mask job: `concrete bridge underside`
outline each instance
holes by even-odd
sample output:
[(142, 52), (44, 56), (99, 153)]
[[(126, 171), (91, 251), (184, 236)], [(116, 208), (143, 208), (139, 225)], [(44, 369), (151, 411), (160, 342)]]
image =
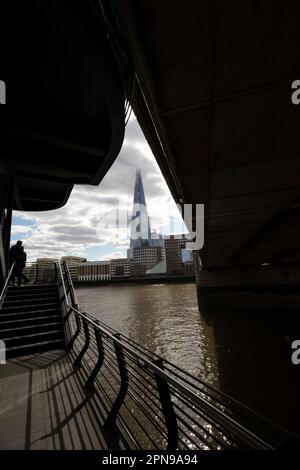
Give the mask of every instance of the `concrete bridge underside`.
[[(164, 0), (163, 4), (149, 0), (113, 0), (109, 2), (87, 2), (49, 1), (41, 3), (33, 1), (18, 3), (18, 15), (13, 7), (6, 6), (3, 12), (4, 23), (0, 37), (10, 43), (1, 60), (3, 79), (7, 84), (7, 106), (1, 106), (0, 121), (1, 156), (0, 161), (0, 179), (13, 188), (11, 208), (25, 210), (50, 210), (66, 203), (74, 183), (98, 184), (118, 155), (124, 135), (124, 99), (129, 99), (163, 173), (177, 202), (205, 204), (205, 242), (200, 254), (202, 269), (198, 271), (199, 302), (210, 309), (225, 304), (239, 306), (237, 292), (248, 292), (247, 302), (251, 304), (252, 293), (260, 293), (262, 305), (274, 307), (273, 297), (298, 285), (300, 254), (300, 141), (299, 137), (300, 107), (292, 104), (292, 82), (300, 78), (300, 51), (297, 40), (300, 23), (300, 5), (296, 0), (273, 2), (191, 0), (187, 2)], [(272, 266), (262, 266), (266, 262)]]
[[(221, 389), (295, 431), (299, 431), (299, 413), (295, 405), (298, 399), (299, 373), (290, 360), (292, 338), (299, 333), (300, 227), (300, 107), (291, 104), (292, 82), (300, 78), (300, 5), (298, 0), (283, 1), (195, 0), (184, 1), (122, 0), (100, 1), (33, 0), (15, 2), (4, 9), (0, 38), (3, 44), (9, 44), (1, 59), (1, 79), (7, 82), (7, 106), (0, 106), (0, 210), (1, 226), (0, 249), (0, 285), (5, 274), (12, 209), (29, 210), (49, 210), (62, 206), (67, 200), (73, 184), (99, 184), (118, 154), (124, 136), (124, 99), (129, 99), (174, 197), (177, 202), (205, 204), (205, 244), (200, 253), (202, 268), (197, 274), (200, 311), (212, 328), (218, 349)], [(243, 312), (248, 309), (249, 315), (232, 314), (234, 308)], [(268, 314), (279, 309), (279, 316)]]
[[(134, 58), (137, 80), (133, 102), (135, 112), (177, 201), (205, 204), (205, 244), (200, 253), (203, 269), (198, 273), (199, 301), (202, 306), (214, 308), (226, 303), (231, 308), (239, 305), (237, 293), (247, 291), (247, 303), (251, 302), (253, 292), (254, 305), (258, 305), (258, 292), (262, 301), (260, 306), (275, 308), (277, 295), (285, 291), (287, 286), (298, 285), (300, 253), (299, 239), (300, 231), (300, 141), (299, 137), (300, 108), (291, 103), (291, 83), (300, 77), (300, 50), (297, 44), (297, 37), (300, 25), (300, 5), (297, 1), (283, 2), (200, 1), (176, 2), (167, 0), (163, 2), (125, 0), (115, 3)], [(261, 265), (266, 262), (271, 263), (271, 269)]]

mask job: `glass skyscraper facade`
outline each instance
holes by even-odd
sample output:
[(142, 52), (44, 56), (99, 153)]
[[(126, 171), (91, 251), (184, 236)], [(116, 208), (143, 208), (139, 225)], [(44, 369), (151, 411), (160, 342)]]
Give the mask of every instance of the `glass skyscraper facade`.
[(139, 249), (144, 248), (151, 247), (151, 233), (150, 220), (148, 214), (144, 190), (142, 177), (140, 169), (137, 169), (136, 174), (135, 184), (134, 191), (133, 208), (132, 213), (130, 231), (130, 243), (129, 256), (132, 257), (133, 253), (133, 249), (137, 248)]

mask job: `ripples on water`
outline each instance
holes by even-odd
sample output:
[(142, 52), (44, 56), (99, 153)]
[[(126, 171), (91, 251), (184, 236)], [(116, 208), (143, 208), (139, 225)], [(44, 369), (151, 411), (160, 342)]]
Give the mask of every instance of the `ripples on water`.
[(78, 287), (76, 290), (80, 306), (108, 325), (141, 344), (147, 348), (171, 361), (185, 370), (218, 388), (218, 376), (217, 357), (212, 328), (206, 324), (200, 316), (198, 309), (196, 288), (195, 284), (155, 284), (149, 285), (120, 284), (88, 287)]
[(198, 310), (197, 294), (195, 284), (156, 284), (152, 285), (130, 284), (108, 285), (77, 288), (78, 299), (81, 306), (100, 320), (187, 371), (205, 382), (226, 393), (274, 421), (298, 433), (299, 429), (299, 412), (298, 401), (300, 377), (298, 368), (290, 362), (290, 346), (286, 339), (299, 330), (299, 316), (284, 310), (277, 315), (252, 311), (230, 312), (214, 312), (203, 319)]

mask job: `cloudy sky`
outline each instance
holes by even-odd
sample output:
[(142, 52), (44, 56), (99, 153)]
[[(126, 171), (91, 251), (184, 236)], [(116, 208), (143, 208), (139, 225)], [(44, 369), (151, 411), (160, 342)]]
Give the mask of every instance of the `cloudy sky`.
[[(151, 228), (165, 234), (172, 233), (182, 233), (182, 225), (180, 215), (169, 190), (158, 166), (133, 114), (127, 125), (123, 147), (117, 159), (98, 187), (82, 185), (75, 185), (68, 202), (64, 207), (57, 210), (45, 212), (25, 212), (15, 211), (13, 217), (12, 242), (22, 238), (30, 262), (39, 257), (53, 257), (58, 258), (65, 255), (76, 255), (85, 257), (89, 260), (102, 260), (126, 256), (126, 250), (129, 246), (129, 234), (126, 221), (132, 210), (134, 185), (136, 169), (141, 168), (147, 205), (151, 221)], [(115, 230), (112, 223), (117, 213), (122, 221), (119, 230)]]

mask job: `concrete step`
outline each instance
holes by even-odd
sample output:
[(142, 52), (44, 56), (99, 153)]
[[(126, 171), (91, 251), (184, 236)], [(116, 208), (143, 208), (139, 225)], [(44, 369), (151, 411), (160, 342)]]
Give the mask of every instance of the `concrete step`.
[(58, 340), (46, 341), (42, 341), (38, 343), (24, 345), (20, 347), (19, 346), (15, 347), (10, 347), (6, 349), (6, 358), (8, 359), (16, 357), (25, 356), (33, 354), (37, 354), (42, 352), (51, 351), (57, 349), (65, 349), (65, 344), (63, 340), (57, 339)]
[(39, 286), (22, 285), (20, 286), (12, 286), (8, 287), (7, 292), (7, 294), (15, 294), (23, 292), (24, 293), (46, 292), (57, 292), (58, 290), (58, 286), (56, 285), (50, 286), (52, 285), (47, 286), (43, 286), (39, 287)]
[[(31, 326), (42, 325), (54, 322), (61, 323), (61, 317), (60, 312), (54, 313), (55, 311), (54, 310), (52, 315), (47, 314), (49, 315), (41, 316), (39, 315), (32, 317), (23, 316), (25, 318), (9, 320), (5, 321), (6, 320), (0, 322), (0, 331), (7, 329)], [(1, 333), (0, 336), (1, 338)]]
[(15, 347), (19, 347), (30, 344), (34, 344), (44, 342), (51, 342), (55, 340), (60, 340), (64, 341), (63, 332), (61, 327), (59, 329), (48, 332), (41, 332), (36, 334), (26, 335), (21, 335), (8, 338), (5, 341), (6, 348)]
[(28, 312), (32, 312), (42, 310), (50, 309), (54, 309), (59, 310), (59, 303), (50, 301), (51, 302), (46, 302), (38, 304), (31, 304), (19, 306), (3, 306), (1, 309), (0, 317), (2, 317), (2, 315), (10, 313), (14, 314), (18, 314)]
[(52, 290), (38, 291), (40, 290), (34, 291), (26, 291), (23, 289), (19, 289), (18, 291), (8, 292), (6, 295), (5, 299), (8, 300), (30, 299), (31, 298), (40, 298), (50, 296), (54, 296), (54, 295), (58, 296), (58, 294), (57, 290)]
[(61, 315), (60, 312), (59, 308), (55, 308), (51, 307), (49, 308), (40, 309), (34, 310), (30, 310), (22, 312), (21, 311), (17, 312), (6, 312), (2, 310), (0, 312), (0, 326), (2, 322), (15, 321), (32, 320), (36, 320), (37, 318), (44, 317), (52, 316)]
[(21, 287), (14, 285), (13, 287), (12, 285), (8, 286), (8, 291), (13, 290), (21, 290), (19, 289), (26, 290), (30, 290), (53, 289), (57, 289), (57, 284), (45, 283), (43, 284), (32, 284), (22, 285)]
[(3, 303), (3, 308), (10, 307), (21, 307), (33, 304), (38, 305), (51, 302), (57, 302), (58, 304), (58, 298), (57, 294), (51, 294), (51, 296), (44, 297), (40, 298), (26, 298), (15, 300), (9, 300), (5, 299)]
[(22, 286), (14, 288), (9, 288), (6, 293), (6, 296), (12, 297), (20, 295), (44, 294), (47, 294), (58, 293), (58, 291), (57, 287), (55, 288), (46, 287), (42, 289), (36, 288), (31, 289), (26, 286), (22, 285)]
[(59, 294), (57, 285), (49, 284), (43, 284), (39, 285), (30, 285), (18, 287), (14, 286), (9, 287), (3, 304), (0, 313), (0, 338), (5, 341), (7, 357), (16, 357), (29, 354), (33, 354), (54, 349), (65, 348), (65, 344), (59, 299)]
[(2, 340), (6, 341), (9, 339), (20, 336), (24, 336), (33, 335), (41, 333), (45, 333), (47, 334), (51, 332), (57, 331), (61, 331), (61, 323), (57, 321), (53, 321), (47, 323), (32, 325), (23, 326), (25, 325), (19, 325), (14, 327), (6, 328), (2, 328), (3, 325), (1, 324), (0, 332), (0, 336)]

